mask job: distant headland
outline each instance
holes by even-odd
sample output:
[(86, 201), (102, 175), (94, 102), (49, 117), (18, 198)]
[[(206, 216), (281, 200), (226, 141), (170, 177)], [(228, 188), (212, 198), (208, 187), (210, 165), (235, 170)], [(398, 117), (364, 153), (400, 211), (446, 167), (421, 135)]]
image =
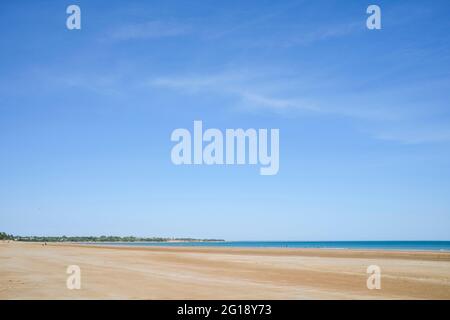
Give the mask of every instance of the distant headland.
[(119, 236), (54, 236), (18, 236), (0, 232), (0, 240), (7, 240), (29, 242), (222, 242), (226, 240), (220, 239), (206, 239), (184, 238), (177, 238), (155, 237), (141, 237), (127, 236), (123, 237)]

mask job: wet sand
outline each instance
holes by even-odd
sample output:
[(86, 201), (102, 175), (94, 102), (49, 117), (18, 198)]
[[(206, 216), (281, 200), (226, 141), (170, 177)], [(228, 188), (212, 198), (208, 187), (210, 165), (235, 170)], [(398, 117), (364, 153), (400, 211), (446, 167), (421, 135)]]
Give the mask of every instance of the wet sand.
[[(424, 252), (353, 250), (240, 248), (146, 247), (112, 247), (71, 244), (49, 244), (45, 246), (35, 243), (0, 242), (0, 299), (450, 299), (450, 252)], [(78, 265), (81, 269), (81, 290), (69, 290), (65, 284), (68, 276), (66, 272), (68, 265)], [(381, 269), (381, 290), (369, 290), (365, 284), (369, 275), (365, 272), (370, 265), (378, 265)]]

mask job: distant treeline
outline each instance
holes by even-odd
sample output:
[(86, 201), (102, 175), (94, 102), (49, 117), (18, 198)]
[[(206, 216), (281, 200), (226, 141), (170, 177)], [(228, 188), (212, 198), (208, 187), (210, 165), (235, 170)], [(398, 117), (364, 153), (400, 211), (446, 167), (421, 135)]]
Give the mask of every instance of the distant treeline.
[(29, 242), (157, 242), (180, 241), (187, 241), (210, 242), (225, 241), (221, 239), (205, 239), (183, 238), (173, 238), (151, 237), (140, 237), (128, 236), (124, 237), (114, 236), (68, 236), (18, 236), (10, 235), (0, 231), (0, 240), (9, 240)]
[(3, 232), (0, 232), (0, 240), (13, 240), (14, 238), (14, 236), (12, 235), (7, 234)]

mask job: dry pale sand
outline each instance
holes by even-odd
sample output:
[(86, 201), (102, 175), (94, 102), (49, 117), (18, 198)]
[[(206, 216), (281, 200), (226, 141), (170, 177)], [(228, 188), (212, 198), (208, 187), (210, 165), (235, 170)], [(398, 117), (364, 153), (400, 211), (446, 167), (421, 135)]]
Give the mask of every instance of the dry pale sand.
[[(450, 252), (406, 252), (288, 249), (189, 248), (158, 247), (126, 248), (56, 244), (43, 245), (35, 243), (25, 243), (1, 242), (0, 247), (0, 299), (7, 299), (237, 299), (432, 299), (450, 299)], [(368, 290), (366, 284), (367, 277), (366, 270), (369, 265), (378, 265), (382, 270), (381, 290)], [(78, 265), (81, 269), (81, 280), (82, 286), (80, 290), (69, 290), (66, 286), (66, 270), (69, 265)]]

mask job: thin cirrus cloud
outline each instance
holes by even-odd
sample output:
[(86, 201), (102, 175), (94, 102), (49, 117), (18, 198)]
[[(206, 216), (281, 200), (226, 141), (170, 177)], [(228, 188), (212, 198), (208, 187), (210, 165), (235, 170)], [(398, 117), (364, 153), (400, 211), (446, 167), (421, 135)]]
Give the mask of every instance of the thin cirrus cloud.
[(120, 41), (128, 40), (147, 39), (152, 39), (172, 37), (176, 37), (186, 35), (191, 32), (191, 27), (171, 22), (165, 22), (156, 20), (139, 24), (135, 24), (125, 25), (118, 28), (110, 33), (110, 39)]
[[(372, 93), (360, 94), (345, 94), (341, 97), (330, 95), (305, 94), (296, 92), (303, 85), (303, 92), (308, 92), (312, 89), (327, 92), (323, 88), (330, 86), (335, 80), (325, 83), (320, 76), (316, 78), (308, 76), (309, 86), (301, 79), (294, 80), (290, 78), (286, 81), (283, 76), (277, 77), (270, 73), (263, 73), (242, 71), (238, 72), (227, 72), (207, 74), (156, 77), (144, 82), (153, 88), (175, 91), (180, 94), (199, 95), (209, 94), (218, 99), (222, 97), (230, 98), (234, 105), (229, 106), (240, 112), (267, 113), (292, 116), (307, 115), (347, 118), (352, 119), (359, 131), (377, 140), (406, 144), (444, 143), (450, 141), (450, 133), (444, 119), (433, 117), (434, 113), (430, 107), (425, 108), (427, 117), (423, 117), (424, 108), (420, 103), (416, 105), (408, 104), (406, 109), (402, 107), (402, 100), (394, 101), (390, 99), (373, 100)], [(121, 78), (115, 75), (98, 73), (84, 74), (56, 75), (51, 72), (40, 71), (34, 76), (45, 82), (45, 87), (75, 88), (113, 96), (124, 94), (124, 85), (139, 86), (142, 80), (140, 77), (126, 84)], [(373, 94), (391, 96), (395, 93), (391, 90), (384, 90)]]
[(208, 75), (161, 77), (152, 79), (147, 83), (152, 87), (169, 89), (184, 94), (212, 94), (233, 97), (236, 104), (241, 110), (262, 111), (268, 111), (274, 113), (295, 115), (301, 113), (322, 116), (335, 116), (353, 119), (356, 121), (356, 126), (361, 128), (361, 131), (377, 140), (390, 141), (405, 144), (418, 144), (450, 141), (450, 130), (435, 126), (435, 122), (432, 118), (426, 121), (421, 119), (420, 113), (414, 114), (412, 106), (406, 114), (404, 110), (383, 100), (375, 103), (370, 103), (371, 100), (378, 101), (369, 95), (364, 99), (352, 99), (352, 96), (344, 95), (349, 103), (345, 103), (340, 99), (335, 99), (331, 97), (322, 97), (312, 95), (305, 97), (268, 90), (268, 87), (282, 88), (289, 87), (288, 83), (270, 77), (270, 82), (273, 86), (268, 86), (265, 80), (258, 75), (252, 76), (244, 72), (239, 73), (228, 73)]
[[(338, 80), (322, 79), (322, 76), (295, 79), (281, 75), (241, 71), (239, 72), (226, 72), (222, 73), (185, 76), (159, 77), (149, 80), (148, 84), (152, 87), (174, 90), (184, 94), (214, 94), (234, 98), (241, 109), (255, 111), (259, 110), (277, 113), (288, 113), (295, 114), (300, 112), (304, 114), (333, 115), (369, 120), (391, 119), (395, 110), (359, 104), (353, 107), (344, 103), (335, 97), (331, 96), (324, 97), (322, 92), (326, 92), (326, 88)], [(302, 89), (303, 94), (297, 93)]]
[(350, 22), (328, 26), (319, 26), (315, 29), (308, 30), (304, 30), (301, 28), (296, 29), (296, 31), (291, 34), (286, 32), (278, 35), (271, 38), (265, 37), (257, 39), (253, 39), (247, 46), (260, 47), (285, 48), (310, 46), (311, 45), (333, 39), (343, 38), (360, 34), (364, 30), (364, 26), (358, 21), (356, 22)]
[[(235, 98), (238, 105), (244, 109), (251, 110), (268, 110), (276, 113), (289, 112), (293, 110), (309, 112), (321, 112), (320, 109), (307, 99), (279, 97), (273, 94), (265, 93), (264, 83), (255, 86), (258, 76), (250, 76), (244, 72), (239, 73), (228, 73), (209, 75), (202, 75), (182, 77), (161, 77), (153, 79), (148, 82), (149, 86), (175, 90), (190, 94), (195, 94), (208, 92), (213, 94), (226, 95)], [(253, 86), (248, 84), (253, 82)]]
[(396, 128), (389, 130), (384, 130), (380, 132), (375, 134), (376, 138), (383, 140), (390, 141), (395, 141), (400, 142), (406, 144), (418, 144), (440, 142), (446, 142), (450, 141), (450, 130), (446, 128), (438, 128), (434, 127), (418, 126), (417, 128), (411, 129), (406, 129)]

